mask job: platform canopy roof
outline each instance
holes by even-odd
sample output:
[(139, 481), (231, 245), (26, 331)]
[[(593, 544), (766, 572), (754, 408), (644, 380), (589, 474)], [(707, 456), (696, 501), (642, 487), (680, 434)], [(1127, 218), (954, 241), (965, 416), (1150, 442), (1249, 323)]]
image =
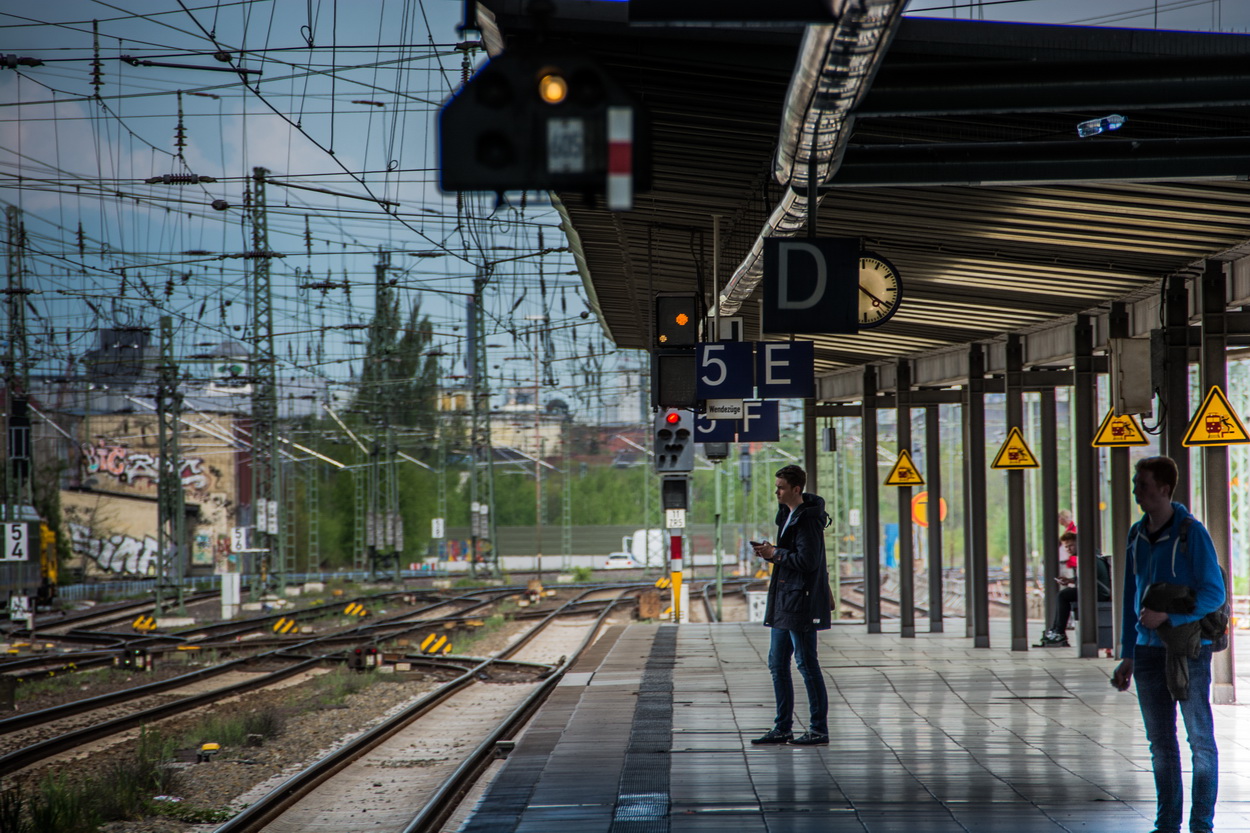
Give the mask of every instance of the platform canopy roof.
[[(817, 215), (819, 236), (861, 238), (865, 248), (888, 257), (903, 275), (905, 302), (887, 325), (855, 335), (796, 335), (815, 342), (818, 375), (896, 357), (918, 357), (1011, 332), (1027, 332), (1117, 300), (1154, 294), (1162, 277), (1197, 269), (1202, 260), (1240, 258), (1250, 232), (1250, 36), (904, 18), (886, 6), (883, 32), (837, 122)], [(720, 215), (719, 287), (733, 276), (749, 338), (758, 337), (758, 288), (742, 272), (777, 206), (807, 191), (794, 166), (787, 184), (777, 182), (777, 150), (787, 142), (787, 93), (802, 71), (803, 27), (630, 27), (624, 3), (562, 2), (548, 27), (547, 38), (573, 38), (588, 49), (645, 104), (650, 116), (654, 183), (628, 213), (612, 213), (573, 194), (561, 195), (584, 280), (612, 340), (621, 348), (650, 348), (652, 293), (696, 290), (713, 299), (713, 215)], [(481, 0), (484, 40), (494, 49), (535, 37), (519, 0)], [(1128, 118), (1120, 132), (1078, 138), (1076, 124), (1114, 113)], [(819, 81), (835, 87), (846, 74), (826, 65)]]

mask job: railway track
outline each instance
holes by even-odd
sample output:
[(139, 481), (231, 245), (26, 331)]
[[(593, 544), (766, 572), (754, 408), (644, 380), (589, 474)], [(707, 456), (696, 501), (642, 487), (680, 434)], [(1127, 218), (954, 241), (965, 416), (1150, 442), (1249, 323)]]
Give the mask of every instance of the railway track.
[[(449, 617), (422, 618), (416, 615), (422, 611), (407, 611), (387, 621), (359, 626), (348, 632), (282, 644), (278, 648), (158, 682), (0, 720), (0, 777), (27, 768), (61, 752), (213, 703), (230, 696), (271, 686), (324, 664), (338, 664), (345, 658), (341, 645), (370, 645), (447, 622)], [(491, 589), (484, 600), (469, 596), (439, 601), (422, 610), (429, 611), (458, 604), (457, 616), (483, 608), (519, 591), (514, 587), (508, 591)], [(416, 656), (404, 658), (417, 666), (446, 668), (461, 674), (464, 666), (444, 659)], [(205, 689), (204, 683), (221, 677), (221, 684)], [(195, 691), (170, 700), (181, 689)], [(258, 670), (258, 666), (276, 664), (282, 667)]]
[[(562, 617), (587, 614), (586, 596), (604, 592), (592, 590), (552, 611), (496, 657), (487, 658), (291, 778), (217, 829), (217, 833), (274, 833), (304, 829), (312, 817), (338, 831), (436, 831), (497, 752), (500, 745), (520, 729), (596, 635), (607, 615), (620, 604), (634, 601), (626, 595), (642, 586), (616, 588), (590, 624), (560, 625)], [(499, 662), (527, 654), (550, 663), (549, 671), (532, 682), (502, 687), (490, 684), (490, 672)], [(414, 765), (441, 756), (445, 759), (432, 766)], [(540, 645), (539, 637), (556, 637)]]

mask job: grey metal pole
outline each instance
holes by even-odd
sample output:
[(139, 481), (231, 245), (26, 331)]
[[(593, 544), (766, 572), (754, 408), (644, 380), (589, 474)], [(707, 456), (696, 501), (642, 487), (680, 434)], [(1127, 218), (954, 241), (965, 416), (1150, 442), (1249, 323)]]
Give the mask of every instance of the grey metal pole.
[(1044, 615), (1051, 616), (1057, 603), (1057, 589), (1055, 580), (1059, 574), (1058, 481), (1057, 417), (1055, 388), (1047, 388), (1041, 391), (1040, 402), (1040, 455), (1042, 483), (1042, 547)]
[(928, 554), (930, 633), (943, 633), (944, 576), (942, 550), (942, 524), (941, 511), (942, 499), (940, 405), (927, 405), (926, 410), (926, 472), (928, 499)]
[(803, 402), (803, 427), (804, 465), (807, 477), (806, 488), (808, 492), (819, 494), (818, 477), (818, 456), (819, 448), (817, 440), (816, 403), (814, 398), (805, 398)]
[(984, 383), (985, 367), (984, 348), (979, 343), (969, 346), (968, 359), (968, 380), (965, 390), (965, 456), (969, 498), (966, 510), (967, 534), (970, 540), (971, 568), (970, 572), (971, 594), (966, 593), (966, 608), (972, 619), (974, 648), (990, 648), (990, 640), (988, 612), (988, 561), (986, 507), (986, 469)]
[[(1202, 326), (1201, 380), (1204, 394), (1214, 386), (1227, 391), (1227, 362), (1226, 279), (1223, 262), (1207, 261), (1201, 280)], [(1225, 575), (1232, 576), (1231, 549), (1232, 543), (1230, 510), (1228, 446), (1205, 446), (1203, 450), (1203, 495), (1205, 504), (1203, 521), (1210, 535)], [(1236, 702), (1235, 689), (1233, 646), (1231, 639), (1228, 649), (1213, 656), (1212, 673), (1213, 677), (1212, 702), (1218, 704), (1232, 704)], [(1225, 590), (1231, 599), (1232, 587)]]
[[(1126, 545), (1128, 530), (1132, 522), (1132, 512), (1130, 466), (1130, 455), (1128, 447), (1112, 447), (1110, 451), (1110, 500), (1112, 524), (1111, 541), (1102, 548), (1110, 551), (1111, 565), (1112, 645), (1120, 646), (1122, 635), (1123, 578), (1127, 562), (1127, 552)], [(1112, 303), (1109, 332), (1110, 338), (1126, 338), (1130, 336), (1128, 308), (1123, 302)]]
[[(916, 634), (914, 612), (915, 608), (913, 564), (914, 560), (911, 510), (912, 486), (898, 487), (899, 534), (900, 635), (904, 638), (914, 638)], [(896, 369), (897, 446), (900, 454), (906, 449), (910, 454), (912, 443), (910, 395), (911, 383), (910, 364), (907, 360), (899, 360)]]
[(1164, 297), (1164, 322), (1167, 360), (1166, 383), (1163, 401), (1166, 413), (1163, 453), (1175, 461), (1179, 471), (1179, 481), (1172, 498), (1188, 507), (1191, 502), (1189, 449), (1182, 444), (1189, 422), (1189, 372), (1188, 368), (1189, 314), (1188, 294), (1183, 275), (1168, 277)]
[[(1012, 651), (1028, 651), (1027, 625), (1028, 603), (1026, 542), (1025, 473), (1021, 468), (1007, 471), (1008, 489), (1008, 555), (1010, 570)], [(1009, 334), (1006, 347), (1006, 420), (1008, 429), (1015, 428), (1023, 429), (1023, 346), (1019, 334)]]
[(1077, 584), (1080, 619), (1078, 628), (1079, 657), (1096, 657), (1098, 631), (1096, 573), (1095, 565), (1098, 516), (1098, 459), (1092, 444), (1096, 423), (1096, 379), (1093, 356), (1093, 321), (1090, 316), (1078, 315), (1074, 327), (1074, 391), (1073, 400), (1074, 416), (1073, 451), (1075, 459), (1074, 477), (1077, 495), (1076, 517), (1077, 527)]
[(876, 367), (867, 364), (863, 371), (862, 438), (862, 456), (863, 462), (862, 481), (863, 501), (864, 591), (865, 618), (869, 634), (881, 633), (880, 583), (880, 571), (879, 492), (877, 458), (877, 418), (876, 409), (877, 387)]

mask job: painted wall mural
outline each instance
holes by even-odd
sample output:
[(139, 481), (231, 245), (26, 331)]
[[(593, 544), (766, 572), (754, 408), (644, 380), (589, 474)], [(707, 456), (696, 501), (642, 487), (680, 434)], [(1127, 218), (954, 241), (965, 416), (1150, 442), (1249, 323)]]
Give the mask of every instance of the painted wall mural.
[(142, 539), (123, 534), (114, 534), (105, 538), (92, 537), (91, 528), (85, 525), (71, 522), (67, 524), (70, 531), (72, 546), (76, 556), (86, 556), (103, 572), (146, 576), (155, 574), (159, 558), (158, 544), (155, 538), (146, 535)]
[[(134, 485), (146, 484), (155, 487), (159, 478), (160, 456), (132, 449), (123, 445), (109, 445), (102, 440), (94, 444), (85, 444), (81, 447), (88, 475), (100, 473), (114, 476), (122, 483)], [(179, 468), (182, 484), (185, 489), (201, 491), (208, 489), (211, 483), (210, 477), (201, 458), (184, 458), (180, 460)]]

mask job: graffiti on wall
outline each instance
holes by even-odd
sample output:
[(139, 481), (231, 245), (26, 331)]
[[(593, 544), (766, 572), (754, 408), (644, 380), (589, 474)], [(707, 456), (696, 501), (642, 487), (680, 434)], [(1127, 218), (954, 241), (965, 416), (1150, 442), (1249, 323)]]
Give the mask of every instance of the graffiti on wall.
[(73, 549), (76, 555), (89, 557), (101, 570), (107, 572), (140, 575), (154, 575), (159, 559), (159, 552), (157, 540), (149, 535), (139, 539), (128, 535), (116, 534), (103, 538), (92, 537), (90, 528), (86, 525), (70, 522), (68, 524)]
[[(95, 445), (87, 443), (81, 445), (88, 475), (102, 473), (116, 477), (122, 483), (137, 485), (145, 481), (154, 486), (159, 479), (160, 456), (133, 450), (123, 445), (110, 445), (101, 440)], [(209, 475), (205, 473), (203, 460), (199, 458), (181, 458), (179, 468), (183, 487), (202, 491), (210, 485)]]

